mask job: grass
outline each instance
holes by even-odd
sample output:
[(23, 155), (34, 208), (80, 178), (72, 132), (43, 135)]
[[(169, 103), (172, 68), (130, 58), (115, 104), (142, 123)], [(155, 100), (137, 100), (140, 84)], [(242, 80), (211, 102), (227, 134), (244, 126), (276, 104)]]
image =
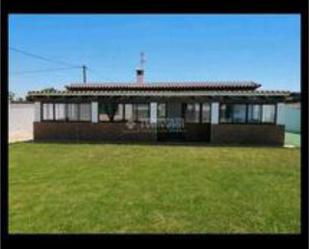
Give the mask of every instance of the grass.
[(9, 145), (9, 233), (99, 233), (103, 232), (130, 233), (248, 233), (300, 233), (300, 149), (277, 148), (219, 147), (193, 146), (77, 144), (18, 143)]

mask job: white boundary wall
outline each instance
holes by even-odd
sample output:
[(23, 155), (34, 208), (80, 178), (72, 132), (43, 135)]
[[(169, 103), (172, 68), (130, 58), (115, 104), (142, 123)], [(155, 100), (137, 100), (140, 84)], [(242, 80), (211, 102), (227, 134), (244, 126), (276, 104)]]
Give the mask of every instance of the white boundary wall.
[(8, 112), (9, 118), (9, 142), (23, 141), (28, 140), (32, 140), (33, 138), (33, 124), (35, 117), (35, 104), (33, 103), (9, 103), (9, 108)]

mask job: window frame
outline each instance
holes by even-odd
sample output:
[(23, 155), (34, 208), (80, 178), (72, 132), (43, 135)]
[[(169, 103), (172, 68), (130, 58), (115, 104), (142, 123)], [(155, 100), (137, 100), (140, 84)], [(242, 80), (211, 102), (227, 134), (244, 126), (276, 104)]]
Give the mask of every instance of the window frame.
[[(73, 102), (69, 101), (71, 102), (41, 102), (41, 112), (40, 114), (41, 118), (41, 122), (54, 122), (61, 123), (65, 122), (72, 123), (80, 123), (80, 122), (84, 123), (88, 123), (92, 122), (92, 107), (91, 102)], [(90, 104), (90, 120), (80, 120), (80, 104)], [(55, 105), (58, 104), (64, 104), (65, 106), (65, 110), (64, 108), (65, 114), (65, 119), (59, 120), (56, 119), (55, 112)], [(77, 120), (69, 120), (68, 117), (68, 104), (76, 104), (77, 106)], [(43, 106), (45, 104), (52, 104), (53, 108), (53, 119), (43, 119), (44, 115), (44, 111)]]
[(129, 103), (125, 103), (119, 102), (121, 103), (115, 103), (119, 106), (120, 105), (122, 105), (122, 116), (121, 120), (112, 120), (114, 121), (108, 120), (100, 120), (99, 115), (100, 115), (99, 110), (99, 105), (102, 104), (108, 104), (108, 102), (99, 102), (98, 105), (97, 119), (99, 123), (119, 123), (126, 122), (125, 117), (125, 105), (127, 104), (131, 104)]
[[(83, 103), (78, 103), (78, 122), (92, 122), (92, 106), (91, 102), (81, 102)], [(88, 120), (82, 120), (80, 119), (81, 115), (81, 111), (80, 113), (81, 107), (80, 109), (81, 104), (90, 104), (90, 119)]]
[[(41, 102), (40, 108), (41, 112), (40, 114), (41, 118), (41, 122), (51, 122), (56, 121), (55, 118), (55, 110), (54, 103), (52, 102)], [(52, 119), (44, 119), (44, 104), (51, 104), (52, 106)]]
[[(257, 125), (261, 125), (265, 124), (272, 125), (277, 125), (277, 121), (276, 123), (277, 117), (277, 103), (244, 103), (220, 103), (219, 108), (219, 124), (234, 124)], [(224, 105), (246, 105), (246, 121), (244, 122), (233, 122), (235, 121), (229, 122), (222, 122), (221, 119), (221, 106)], [(248, 115), (249, 105), (259, 105), (261, 108), (261, 110), (259, 122), (248, 122)], [(273, 122), (264, 122), (262, 121), (263, 113), (263, 105), (270, 105), (274, 106), (274, 110), (275, 110), (274, 114), (274, 118)]]
[[(211, 122), (211, 112), (212, 114), (211, 102), (193, 102), (191, 103), (182, 103), (182, 116), (184, 120), (185, 123), (194, 124), (210, 124)], [(198, 118), (198, 122), (188, 122), (186, 118), (186, 114), (187, 106), (188, 104), (192, 104), (194, 105), (198, 104), (199, 105)], [(203, 122), (203, 105), (205, 104), (209, 105), (210, 109), (209, 110), (209, 121), (207, 122)]]
[[(71, 102), (67, 102), (66, 105), (66, 121), (69, 122), (86, 122), (84, 121), (79, 121), (80, 117), (80, 110), (79, 103)], [(69, 120), (68, 117), (68, 105), (71, 104), (77, 105), (77, 119), (75, 120)]]
[[(262, 124), (262, 120), (263, 108), (263, 104), (259, 103), (255, 103), (251, 104), (252, 103), (248, 104), (247, 105), (247, 124)], [(260, 109), (259, 122), (249, 122), (248, 120), (249, 114), (248, 110), (249, 112), (249, 105), (255, 106), (259, 106)]]
[(167, 106), (167, 102), (158, 102), (157, 105), (157, 119), (160, 119), (161, 117), (160, 118), (158, 114), (159, 112), (159, 106), (160, 104), (164, 104), (165, 106), (165, 113), (163, 118), (166, 119), (167, 119), (168, 115), (168, 111), (167, 108), (168, 110)]
[[(211, 102), (202, 102), (200, 108), (200, 123), (205, 124), (210, 124), (211, 122), (211, 115), (212, 113)], [(203, 122), (203, 106), (204, 104), (208, 104), (209, 106), (209, 121), (207, 122)]]
[(263, 118), (263, 104), (262, 103), (261, 116), (261, 123), (264, 124), (277, 124), (277, 107), (278, 109), (277, 103), (273, 104), (269, 103), (268, 103), (264, 104), (265, 105), (273, 105), (274, 107), (274, 118), (273, 122), (263, 122), (262, 118)]
[[(63, 103), (58, 102), (54, 102), (56, 103), (53, 103), (53, 115), (54, 121), (61, 122), (63, 122), (67, 120), (67, 103), (61, 102)], [(56, 105), (64, 105), (64, 119), (57, 119), (56, 116)]]
[[(148, 102), (144, 103), (132, 103), (133, 105), (133, 122), (139, 123), (146, 122), (150, 123), (150, 118), (151, 112), (150, 107), (150, 103), (146, 103)], [(138, 105), (147, 105), (148, 107), (148, 121), (143, 121), (139, 120), (138, 107)]]

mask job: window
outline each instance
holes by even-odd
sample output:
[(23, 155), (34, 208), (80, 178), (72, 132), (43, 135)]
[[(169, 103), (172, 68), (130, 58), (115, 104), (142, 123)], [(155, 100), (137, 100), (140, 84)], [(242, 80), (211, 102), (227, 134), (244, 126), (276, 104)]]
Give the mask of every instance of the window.
[(67, 103), (69, 104), (61, 103), (54, 103), (56, 104), (50, 103), (43, 103), (43, 120), (47, 120), (64, 121), (68, 120), (69, 121), (91, 121), (91, 104), (89, 103), (83, 103), (79, 104), (75, 103)]
[(234, 105), (233, 106), (233, 122), (236, 123), (245, 123), (246, 121), (246, 105), (236, 104)]
[(222, 104), (220, 107), (220, 122), (225, 123), (245, 123), (246, 121), (246, 105), (244, 104)]
[(99, 103), (98, 108), (99, 121), (108, 121), (110, 120), (109, 116), (107, 112), (107, 108), (106, 105), (108, 104), (103, 103)]
[(91, 121), (91, 104), (89, 103), (82, 103), (84, 104), (80, 104), (79, 107), (80, 112), (79, 119), (81, 121)]
[(260, 105), (250, 105), (252, 104), (248, 105), (248, 123), (260, 123), (261, 121), (261, 116), (262, 106)]
[(202, 106), (202, 123), (210, 123), (210, 117), (211, 119), (210, 114), (211, 110), (210, 103), (203, 103)]
[(135, 104), (135, 108), (134, 106), (135, 112), (135, 119), (138, 121), (145, 122), (149, 121), (150, 115), (149, 104)]
[(157, 117), (160, 119), (165, 119), (166, 117), (166, 104), (164, 103), (158, 103), (157, 108)]
[(99, 121), (107, 122), (107, 121), (111, 122), (116, 121), (122, 121), (124, 118), (124, 106), (123, 104), (113, 103), (99, 103), (99, 108), (98, 112), (99, 116)]
[(63, 103), (58, 103), (56, 104), (55, 105), (55, 120), (63, 120), (63, 122), (66, 118), (65, 108), (65, 104)]
[(200, 119), (200, 105), (199, 103), (196, 103), (192, 104), (188, 104), (186, 105), (185, 114), (185, 121), (189, 123), (199, 123)]
[(43, 103), (43, 120), (52, 120), (54, 119), (53, 108), (53, 104), (51, 103)]
[(265, 123), (275, 123), (275, 105), (263, 105), (262, 114), (262, 122)]
[(232, 123), (232, 106), (230, 105), (221, 104), (220, 107), (220, 122), (223, 123)]
[(134, 120), (133, 113), (133, 105), (131, 104), (125, 104), (125, 120), (128, 121), (132, 121)]
[(77, 121), (78, 119), (78, 104), (73, 104), (74, 103), (70, 104), (67, 104), (67, 117), (69, 121)]

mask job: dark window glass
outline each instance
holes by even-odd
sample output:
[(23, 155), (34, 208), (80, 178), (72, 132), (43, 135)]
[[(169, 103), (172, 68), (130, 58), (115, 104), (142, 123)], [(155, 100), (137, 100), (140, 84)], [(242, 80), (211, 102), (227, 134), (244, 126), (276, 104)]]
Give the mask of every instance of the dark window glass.
[(232, 115), (233, 111), (232, 109), (232, 105), (221, 104), (220, 107), (220, 122), (225, 123), (232, 123)]
[(274, 123), (275, 121), (275, 105), (263, 105), (262, 116), (262, 122), (265, 123)]
[(220, 122), (225, 123), (245, 123), (246, 121), (246, 105), (240, 104), (222, 104), (220, 107)]
[(110, 121), (110, 118), (108, 114), (107, 108), (107, 104), (105, 103), (99, 103), (98, 105), (98, 109), (99, 121)]
[(260, 123), (261, 121), (261, 109), (262, 111), (261, 105), (248, 105), (248, 123)]
[(236, 104), (234, 105), (233, 106), (233, 122), (236, 123), (245, 123), (246, 121), (246, 105)]
[(157, 116), (159, 119), (163, 119), (166, 118), (166, 104), (164, 103), (158, 103), (157, 108)]
[(210, 103), (203, 103), (202, 106), (202, 123), (210, 123), (210, 114), (211, 110)]
[(67, 117), (69, 121), (77, 121), (78, 119), (78, 104), (70, 103), (72, 104), (67, 104)]
[(185, 122), (190, 123), (199, 123), (200, 119), (199, 120), (200, 114), (200, 105), (199, 103), (196, 103), (192, 104), (188, 104), (186, 105), (185, 114)]
[(65, 104), (63, 103), (59, 103), (55, 104), (55, 120), (65, 120), (66, 115), (65, 110)]
[(43, 103), (43, 120), (53, 120), (54, 116), (53, 118), (53, 104), (51, 103)]
[(81, 103), (79, 107), (80, 111), (79, 120), (82, 121), (90, 121), (91, 119), (91, 104), (89, 103)]
[(135, 108), (136, 108), (137, 121), (146, 122), (150, 121), (149, 120), (149, 104), (137, 104)]
[(109, 121), (113, 122), (114, 121), (122, 121), (124, 117), (124, 114), (123, 109), (124, 105), (123, 104), (113, 103), (99, 103), (98, 113), (99, 115), (99, 121)]

